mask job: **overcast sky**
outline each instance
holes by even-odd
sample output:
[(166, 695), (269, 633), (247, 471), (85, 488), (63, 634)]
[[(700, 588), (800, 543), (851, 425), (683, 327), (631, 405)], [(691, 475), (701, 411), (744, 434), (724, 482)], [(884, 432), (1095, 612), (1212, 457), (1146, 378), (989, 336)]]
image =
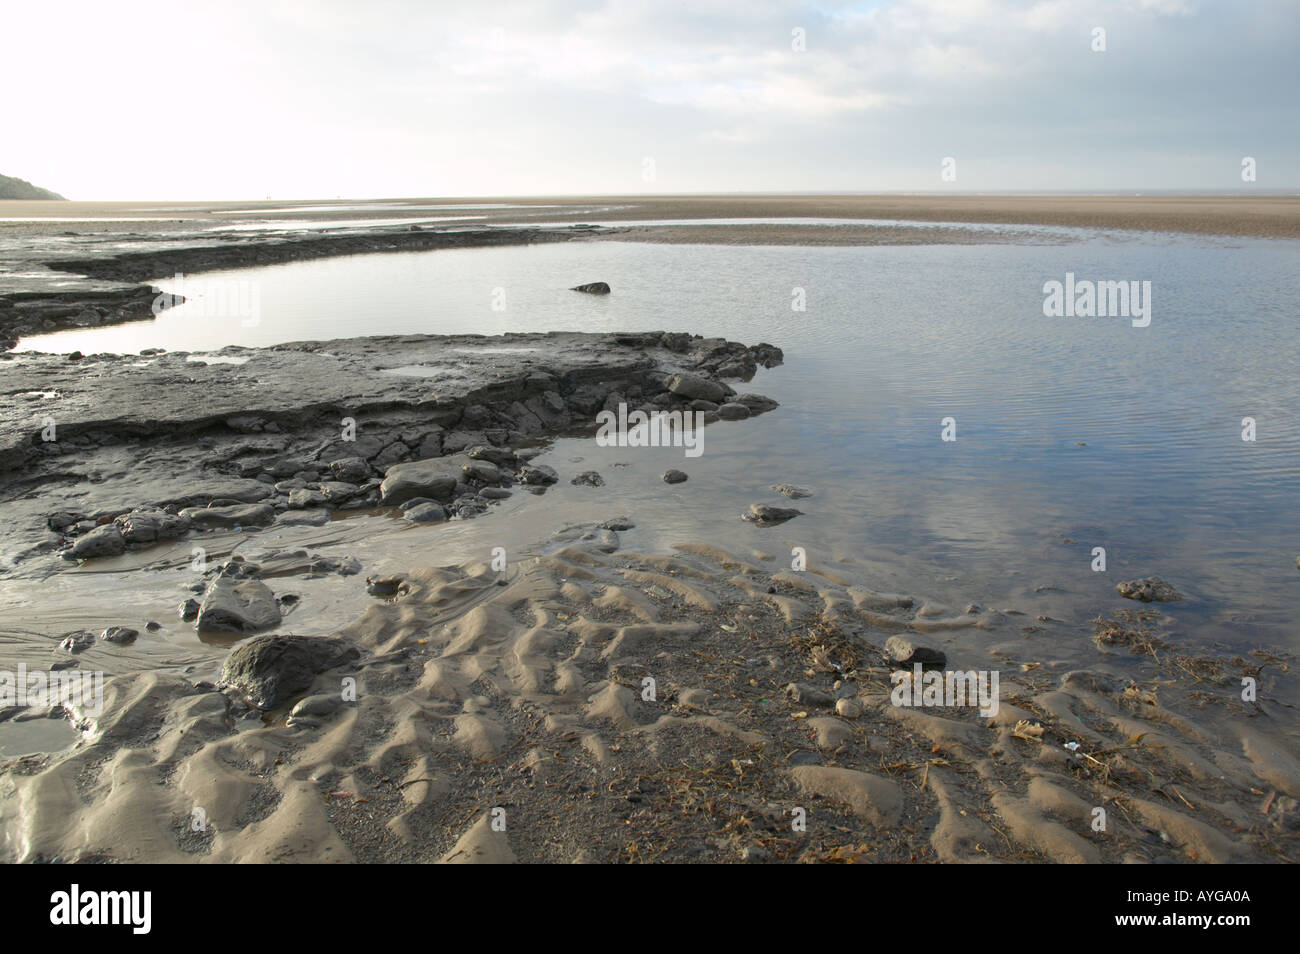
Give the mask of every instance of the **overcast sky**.
[[(1300, 4), (1293, 0), (1042, 0), (898, 0), (804, 3), (775, 0), (521, 0), (499, 3), (471, 0), (290, 0), (0, 2), (0, 89), (4, 89), (0, 170), (77, 199), (229, 199), (744, 191), (1240, 189), (1242, 157), (1255, 157), (1259, 190), (1300, 187)], [(955, 158), (956, 181), (941, 179), (943, 158)], [(1095, 28), (1105, 29), (1105, 52), (1094, 52)]]

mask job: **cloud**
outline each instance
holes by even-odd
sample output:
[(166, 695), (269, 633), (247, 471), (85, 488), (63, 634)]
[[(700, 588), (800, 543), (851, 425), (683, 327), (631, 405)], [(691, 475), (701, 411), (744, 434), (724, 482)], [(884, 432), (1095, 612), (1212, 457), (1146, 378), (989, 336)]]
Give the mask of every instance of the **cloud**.
[[(642, 157), (657, 156), (662, 189), (939, 189), (938, 159), (958, 156), (962, 189), (1053, 188), (1232, 188), (1242, 154), (1260, 157), (1260, 185), (1300, 185), (1295, 49), (1300, 45), (1300, 10), (1281, 0), (1226, 6), (1170, 0), (944, 0), (697, 2), (685, 7), (644, 0), (578, 0), (468, 5), (459, 2), (238, 0), (212, 7), (132, 0), (122, 4), (26, 5), (7, 12), (6, 32), (44, 41), (11, 45), (0, 65), (0, 83), (24, 93), (6, 103), (4, 170), (76, 197), (163, 198), (640, 191)], [(1092, 29), (1107, 30), (1107, 52), (1091, 51)]]

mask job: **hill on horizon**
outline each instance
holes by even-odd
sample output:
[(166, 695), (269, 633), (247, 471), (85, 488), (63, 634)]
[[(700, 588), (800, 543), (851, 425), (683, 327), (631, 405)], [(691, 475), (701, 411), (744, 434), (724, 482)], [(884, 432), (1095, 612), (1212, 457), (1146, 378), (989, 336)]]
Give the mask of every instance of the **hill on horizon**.
[(17, 200), (65, 200), (64, 197), (48, 190), (37, 187), (26, 181), (21, 179), (0, 175), (0, 200), (12, 199)]

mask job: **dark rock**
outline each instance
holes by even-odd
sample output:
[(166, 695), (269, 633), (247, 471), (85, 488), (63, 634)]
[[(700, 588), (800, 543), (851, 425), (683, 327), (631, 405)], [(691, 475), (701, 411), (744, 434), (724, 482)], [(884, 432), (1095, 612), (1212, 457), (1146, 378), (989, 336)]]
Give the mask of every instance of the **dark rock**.
[(556, 483), (559, 478), (557, 472), (552, 468), (546, 465), (527, 464), (520, 470), (520, 479), (523, 484), (535, 486), (542, 486)]
[(784, 692), (792, 701), (805, 705), (824, 707), (830, 707), (835, 704), (835, 700), (831, 693), (816, 688), (804, 683), (791, 683), (784, 688)]
[(199, 608), (196, 626), (199, 632), (221, 632), (254, 633), (277, 626), (281, 620), (281, 611), (272, 591), (261, 581), (248, 578), (249, 571), (232, 562), (221, 567), (216, 579), (209, 585)]
[(1117, 585), (1117, 591), (1122, 597), (1143, 602), (1174, 602), (1181, 601), (1184, 597), (1175, 587), (1157, 577), (1149, 577), (1137, 580), (1121, 582)]
[(275, 518), (274, 508), (268, 504), (235, 504), (227, 506), (219, 506), (203, 508), (186, 508), (180, 512), (180, 516), (188, 518), (193, 526), (200, 529), (231, 528), (238, 526), (263, 526), (272, 523)]
[(572, 287), (571, 290), (589, 294), (603, 295), (611, 292), (610, 286), (603, 281), (599, 281)]
[(119, 528), (126, 543), (131, 544), (143, 544), (178, 538), (189, 530), (191, 522), (187, 517), (171, 514), (161, 510), (137, 510), (116, 518), (115, 522)]
[(116, 644), (123, 645), (133, 642), (139, 634), (137, 629), (119, 626), (114, 626), (106, 629), (101, 633), (99, 638)]
[(270, 710), (284, 704), (295, 695), (310, 689), (317, 675), (357, 659), (360, 655), (358, 650), (343, 640), (333, 637), (312, 637), (289, 635), (269, 635), (256, 637), (238, 645), (224, 661), (221, 677), (221, 687), (234, 689), (246, 697), (257, 709)]
[(670, 469), (662, 475), (662, 479), (665, 483), (674, 484), (684, 482), (688, 480), (688, 475), (681, 471), (676, 469)]
[(414, 522), (438, 522), (448, 519), (447, 510), (440, 504), (433, 502), (427, 502), (405, 509), (403, 515), (406, 520)]
[(783, 484), (771, 485), (771, 489), (791, 499), (799, 499), (811, 496), (811, 491), (793, 485)]
[(570, 483), (574, 485), (583, 485), (595, 487), (603, 486), (605, 482), (599, 473), (594, 471), (586, 471), (575, 476), (571, 479)]
[(90, 531), (75, 542), (71, 551), (73, 558), (80, 559), (119, 555), (125, 551), (126, 542), (117, 526), (109, 523)]
[(382, 502), (386, 505), (398, 505), (414, 497), (426, 497), (445, 502), (451, 499), (463, 474), (462, 468), (469, 459), (462, 454), (449, 457), (407, 462), (395, 465), (389, 469), (380, 487)]
[(761, 526), (769, 526), (782, 523), (802, 514), (799, 510), (791, 508), (782, 508), (758, 503), (750, 504), (750, 512), (742, 515), (742, 519), (755, 523)]
[(730, 392), (728, 388), (722, 384), (694, 374), (682, 372), (671, 376), (666, 383), (669, 391), (687, 400), (700, 399), (716, 403), (722, 402)]
[(58, 647), (70, 653), (79, 653), (94, 645), (95, 639), (95, 634), (87, 631), (76, 631), (65, 635)]
[(749, 408), (745, 405), (740, 403), (730, 402), (721, 405), (717, 410), (719, 417), (723, 420), (733, 421), (734, 420), (743, 420), (749, 417), (751, 413)]
[(506, 447), (495, 447), (488, 445), (476, 445), (468, 449), (466, 455), (472, 460), (485, 460), (502, 468), (512, 468), (518, 466), (519, 461), (513, 451)]
[(328, 467), (336, 480), (356, 484), (360, 484), (370, 477), (371, 473), (370, 467), (366, 460), (357, 456), (337, 459), (329, 462)]
[(916, 665), (940, 667), (946, 665), (947, 659), (946, 654), (939, 650), (916, 645), (909, 640), (899, 636), (892, 636), (885, 643), (884, 652), (888, 661), (897, 665)]
[(201, 605), (195, 599), (191, 598), (181, 603), (178, 608), (178, 613), (183, 621), (193, 621), (197, 616)]
[(613, 518), (598, 525), (603, 529), (614, 531), (624, 531), (634, 528), (635, 524), (627, 517), (622, 516)]

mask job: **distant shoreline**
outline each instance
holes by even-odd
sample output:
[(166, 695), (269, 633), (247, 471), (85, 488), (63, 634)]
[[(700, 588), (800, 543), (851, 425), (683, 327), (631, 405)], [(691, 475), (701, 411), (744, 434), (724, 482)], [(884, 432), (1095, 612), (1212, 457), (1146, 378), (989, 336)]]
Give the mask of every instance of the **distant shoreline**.
[(549, 208), (478, 209), (475, 224), (523, 223), (542, 215), (553, 221), (578, 216), (606, 222), (654, 219), (806, 217), (1057, 226), (1300, 239), (1300, 195), (1047, 195), (913, 194), (771, 195), (737, 194), (729, 195), (635, 195), (448, 198), (414, 198), (217, 202), (40, 202), (12, 200), (0, 204), (0, 235), (12, 228), (42, 230), (47, 222), (5, 222), (6, 217), (48, 220), (48, 227), (69, 228), (68, 218), (106, 216), (143, 219), (162, 216), (170, 220), (154, 226), (167, 230), (200, 222), (231, 224), (253, 218), (363, 218), (380, 212), (388, 218), (429, 218), (429, 210), (374, 207), (386, 204), (436, 204), (455, 208), (498, 203)]

